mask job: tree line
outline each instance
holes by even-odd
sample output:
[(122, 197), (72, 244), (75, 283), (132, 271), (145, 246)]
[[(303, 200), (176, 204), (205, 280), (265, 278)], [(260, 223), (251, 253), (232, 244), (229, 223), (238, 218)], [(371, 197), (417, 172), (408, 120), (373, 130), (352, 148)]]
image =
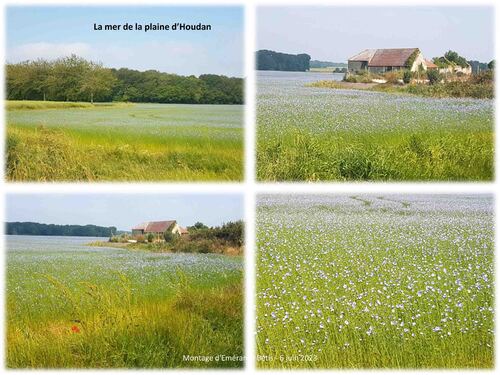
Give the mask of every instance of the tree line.
[(67, 225), (45, 224), (34, 222), (6, 222), (6, 234), (11, 235), (29, 235), (52, 236), (72, 236), (105, 237), (109, 237), (117, 233), (117, 227), (105, 227), (93, 225)]
[(292, 71), (308, 71), (310, 68), (310, 64), (311, 56), (307, 54), (300, 54), (296, 55), (283, 53), (267, 50), (259, 50), (256, 55), (257, 59), (257, 69), (260, 70)]
[(39, 59), (6, 65), (6, 92), (8, 100), (36, 100), (106, 102), (118, 101), (131, 102), (205, 104), (242, 104), (244, 96), (243, 89), (243, 79), (210, 74), (195, 76), (181, 76), (174, 74), (165, 73), (154, 70), (140, 71), (125, 68), (117, 69), (104, 67), (101, 63), (86, 60), (75, 55), (52, 60)]

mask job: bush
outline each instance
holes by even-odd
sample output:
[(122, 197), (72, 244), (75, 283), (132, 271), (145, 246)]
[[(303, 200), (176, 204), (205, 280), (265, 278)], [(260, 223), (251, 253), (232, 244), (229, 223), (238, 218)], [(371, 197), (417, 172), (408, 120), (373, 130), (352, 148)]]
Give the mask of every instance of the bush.
[(169, 242), (173, 242), (174, 238), (174, 234), (168, 229), (169, 230), (165, 231), (164, 235), (162, 236), (164, 236), (164, 240), (169, 243)]
[(402, 78), (402, 73), (399, 71), (392, 71), (384, 74), (384, 78), (387, 82), (388, 83), (394, 84), (398, 84), (400, 79)]
[(437, 83), (441, 80), (441, 76), (439, 72), (435, 69), (431, 70), (428, 70), (427, 73), (427, 77), (429, 81), (430, 84), (433, 85)]
[(412, 78), (412, 74), (411, 71), (407, 70), (405, 70), (403, 74), (403, 81), (405, 84), (409, 84), (410, 83)]
[(348, 75), (346, 75), (343, 80), (344, 82), (355, 83), (357, 82), (357, 80), (355, 76), (353, 75), (346, 76)]
[(142, 235), (140, 235), (136, 237), (137, 242), (140, 243), (145, 243), (146, 241), (144, 236)]
[(147, 236), (147, 241), (150, 243), (152, 243), (154, 239), (154, 235), (151, 233), (150, 232)]

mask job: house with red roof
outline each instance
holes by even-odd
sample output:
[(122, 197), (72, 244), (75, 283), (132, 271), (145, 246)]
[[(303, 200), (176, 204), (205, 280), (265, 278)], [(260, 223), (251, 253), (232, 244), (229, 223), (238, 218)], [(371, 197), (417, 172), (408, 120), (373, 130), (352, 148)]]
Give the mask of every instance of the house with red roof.
[(154, 221), (146, 222), (139, 224), (132, 228), (132, 236), (146, 236), (152, 233), (157, 239), (162, 239), (165, 232), (169, 231), (174, 234), (180, 235), (184, 235), (188, 233), (187, 229), (179, 226), (176, 220), (168, 220), (164, 221)]
[(353, 56), (348, 59), (348, 71), (351, 73), (357, 73), (363, 71), (367, 71), (378, 74), (396, 70), (407, 69), (413, 72), (423, 69), (424, 71), (428, 69), (438, 69), (433, 63), (425, 59), (421, 51), (417, 48), (394, 48), (392, 49), (367, 49)]

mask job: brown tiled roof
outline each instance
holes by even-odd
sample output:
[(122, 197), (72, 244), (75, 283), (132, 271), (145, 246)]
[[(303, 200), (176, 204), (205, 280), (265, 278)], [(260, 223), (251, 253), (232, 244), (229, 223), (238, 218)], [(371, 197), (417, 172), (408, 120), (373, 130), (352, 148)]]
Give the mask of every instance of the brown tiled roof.
[(426, 64), (427, 68), (438, 68), (438, 66), (429, 60), (425, 59), (424, 62), (425, 60), (425, 66)]
[(165, 221), (149, 222), (146, 227), (144, 231), (147, 233), (151, 232), (158, 233), (160, 232), (163, 233), (173, 225), (177, 222), (174, 220), (168, 220), (170, 221)]
[(400, 48), (396, 49), (378, 49), (373, 56), (373, 58), (369, 61), (368, 66), (373, 67), (392, 66), (403, 67), (408, 59), (411, 55), (418, 48)]

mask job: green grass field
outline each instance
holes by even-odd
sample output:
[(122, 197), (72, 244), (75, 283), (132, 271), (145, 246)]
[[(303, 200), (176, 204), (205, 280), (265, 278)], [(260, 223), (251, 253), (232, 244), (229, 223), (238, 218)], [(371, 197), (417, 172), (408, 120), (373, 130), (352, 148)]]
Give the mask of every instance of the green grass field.
[(310, 83), (320, 80), (318, 73), (300, 73), (281, 75), (274, 72), (260, 75), (258, 83), (257, 123), (257, 179), (264, 181), (492, 181), (494, 173), (494, 101), (489, 99), (437, 99), (390, 93), (310, 87)]
[[(10, 368), (116, 368), (241, 367), (243, 351), (243, 298), (242, 283), (243, 265), (242, 258), (212, 255), (164, 254), (84, 246), (92, 238), (9, 236), (7, 242), (6, 339), (6, 365)], [(227, 355), (229, 360), (208, 362), (198, 359), (186, 359), (184, 356), (206, 356)]]
[(257, 213), (257, 356), (257, 365), (262, 368), (408, 368), (421, 369), (494, 368), (494, 205), (492, 196), (434, 195), (411, 196), (407, 195), (317, 195), (307, 196), (274, 195), (259, 197)]
[(102, 104), (46, 102), (7, 102), (7, 160), (6, 169), (7, 179), (11, 181), (218, 181), (230, 181), (241, 180), (243, 175), (243, 106), (217, 105), (139, 104), (109, 103)]

